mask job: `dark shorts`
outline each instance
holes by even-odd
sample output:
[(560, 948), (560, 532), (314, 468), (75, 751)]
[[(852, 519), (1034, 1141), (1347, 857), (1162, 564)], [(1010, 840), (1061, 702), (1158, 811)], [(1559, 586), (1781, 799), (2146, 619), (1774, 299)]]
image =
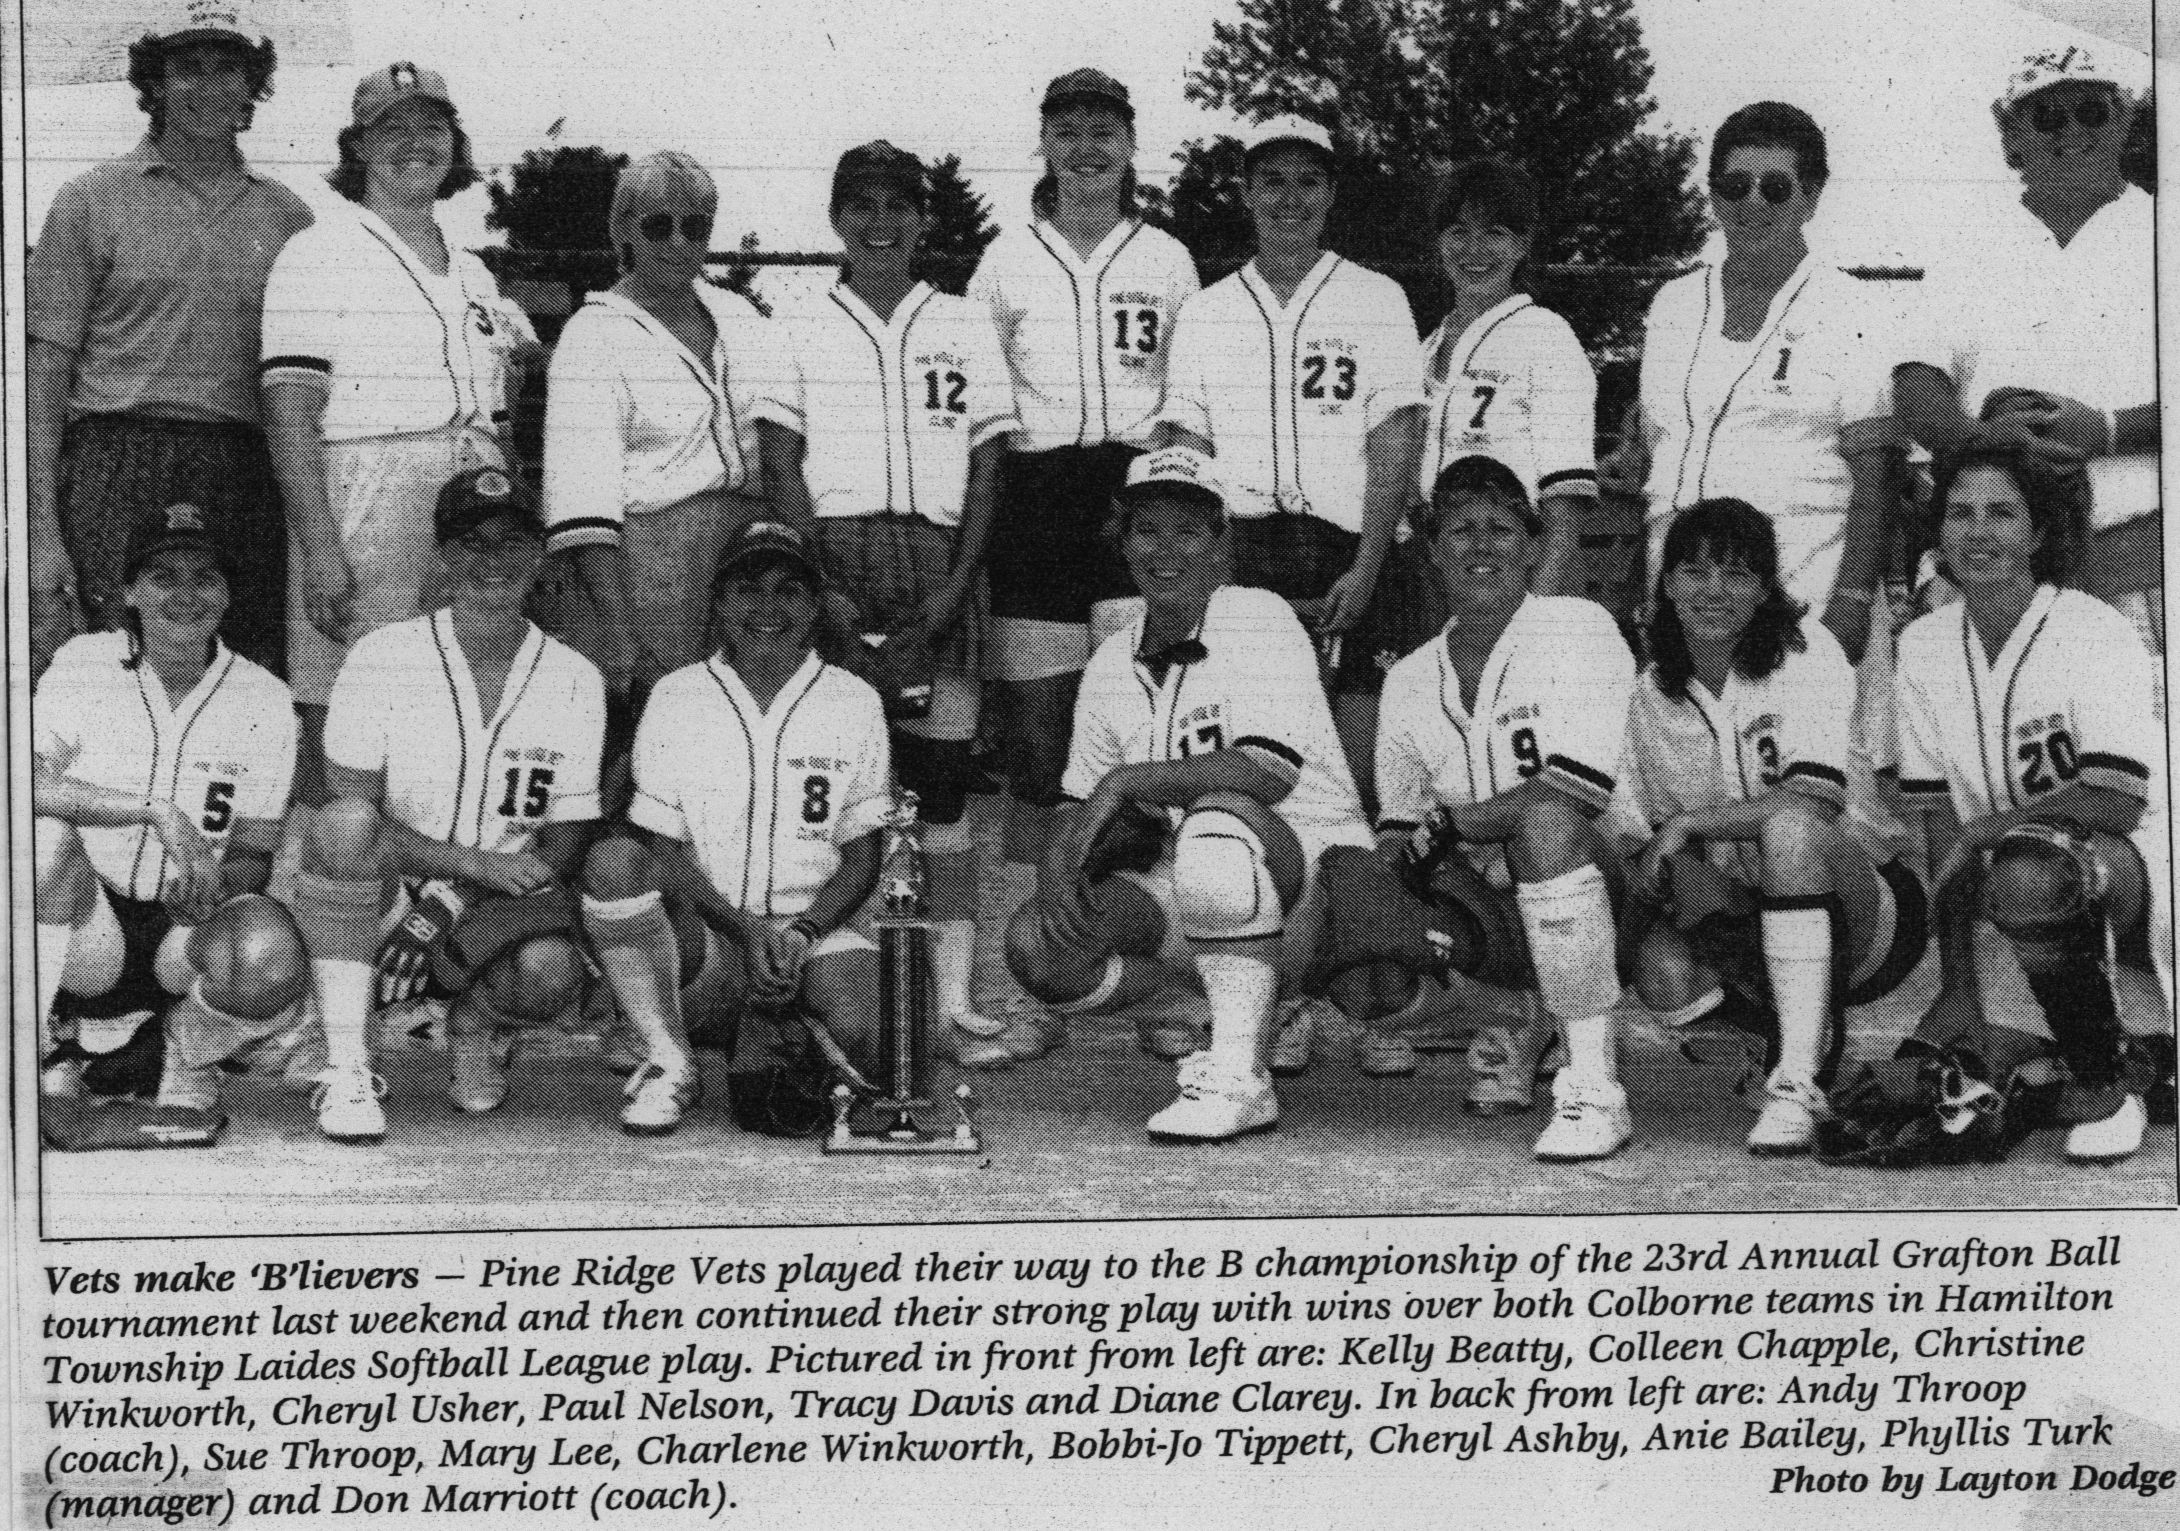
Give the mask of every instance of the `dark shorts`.
[(54, 1014), (62, 1019), (108, 1019), (142, 1011), (161, 1014), (178, 996), (165, 990), (156, 973), (156, 960), (162, 943), (175, 922), (161, 901), (135, 901), (108, 888), (103, 891), (123, 936), (123, 966), (118, 980), (101, 995), (77, 995), (64, 988), (56, 996)]
[[(1329, 692), (1372, 695), (1381, 690), (1385, 674), (1397, 660), (1429, 640), (1445, 619), (1444, 601), (1420, 539), (1412, 539), (1389, 550), (1369, 606), (1360, 622), (1343, 634), (1320, 638), (1319, 649)], [(1234, 584), (1268, 589), (1294, 604), (1319, 601), (1352, 565), (1361, 539), (1316, 517), (1286, 514), (1232, 521)]]
[[(857, 603), (865, 633), (896, 632), (914, 622), (924, 600), (940, 591), (952, 573), (959, 532), (906, 514), (816, 520), (817, 540), (829, 580)], [(933, 659), (938, 668), (975, 676), (981, 675), (986, 617), (982, 582), (949, 630), (933, 642)]]
[(1124, 484), (1128, 466), (1137, 450), (1115, 442), (1096, 446), (1010, 454), (1003, 459), (997, 511), (986, 560), (993, 618), (1084, 625), (1095, 603), (1137, 593), (1116, 543), (1105, 534), (1113, 496)]
[(224, 556), (230, 599), (221, 632), (229, 647), (283, 677), (286, 673), (287, 534), (279, 495), (263, 435), (255, 426), (155, 419), (123, 414), (81, 416), (67, 427), (60, 468), (59, 513), (64, 541), (75, 567), (85, 619), (93, 628), (117, 626), (126, 545), (131, 524), (138, 513), (185, 501), (201, 508)]

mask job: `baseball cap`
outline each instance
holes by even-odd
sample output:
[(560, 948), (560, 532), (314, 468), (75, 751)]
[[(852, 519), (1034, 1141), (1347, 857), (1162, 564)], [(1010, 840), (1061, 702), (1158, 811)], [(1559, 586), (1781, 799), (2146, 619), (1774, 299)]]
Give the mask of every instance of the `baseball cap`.
[(413, 97), (436, 101), (452, 112), (455, 108), (443, 76), (433, 70), (405, 61), (399, 61), (366, 75), (355, 88), (352, 107), (352, 126), (359, 129), (369, 127), (400, 102)]
[(1321, 125), (1299, 116), (1282, 115), (1256, 125), (1249, 130), (1244, 139), (1244, 164), (1251, 167), (1265, 153), (1277, 146), (1296, 145), (1315, 150), (1329, 166), (1335, 157), (1331, 137), (1327, 129)]
[(543, 540), (543, 520), (534, 494), (518, 480), (497, 467), (466, 470), (450, 479), (439, 490), (434, 509), (434, 542), (444, 545), (493, 520), (504, 517), (515, 520), (532, 537)]
[(1135, 116), (1127, 87), (1109, 75), (1094, 68), (1081, 68), (1059, 76), (1049, 83), (1041, 104), (1041, 113), (1048, 114), (1065, 106), (1077, 103), (1103, 105), (1115, 111), (1132, 124)]
[(179, 502), (166, 506), (148, 508), (140, 512), (131, 526), (123, 566), (123, 583), (133, 582), (144, 563), (164, 551), (182, 548), (200, 548), (220, 559), (220, 549), (207, 524), (205, 512), (194, 503)]
[(253, 48), (265, 36), (264, 30), (242, 0), (185, 0), (182, 4), (172, 7), (163, 28), (155, 25), (150, 35), (163, 48), (201, 41), (230, 40)]
[(762, 557), (776, 557), (795, 564), (815, 586), (824, 583), (807, 537), (792, 526), (780, 521), (761, 519), (747, 523), (731, 537), (721, 552), (716, 567), (715, 580), (743, 563)]
[(1127, 507), (1170, 497), (1211, 509), (1224, 521), (1224, 494), (1209, 458), (1189, 447), (1171, 446), (1139, 456), (1130, 463), (1124, 485), (1115, 497), (1116, 503)]
[(852, 148), (842, 154), (836, 166), (831, 189), (831, 201), (836, 205), (852, 186), (860, 182), (875, 181), (891, 186), (908, 196), (921, 208), (928, 203), (928, 187), (926, 167), (918, 157), (881, 139)]
[(2098, 84), (2123, 93), (2126, 87), (2116, 74), (2084, 48), (2071, 45), (2063, 48), (2047, 48), (2026, 55), (2008, 75), (2001, 95), (1994, 105), (2000, 113), (2009, 112), (2027, 98), (2054, 86), (2071, 83)]

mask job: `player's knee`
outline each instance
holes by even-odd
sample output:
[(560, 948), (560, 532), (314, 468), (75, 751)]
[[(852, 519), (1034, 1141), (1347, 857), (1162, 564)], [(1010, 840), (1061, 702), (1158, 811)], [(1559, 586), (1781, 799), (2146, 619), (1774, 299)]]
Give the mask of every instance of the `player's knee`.
[(1762, 827), (1759, 840), (1764, 872), (1770, 876), (1798, 876), (1823, 870), (1837, 828), (1812, 805), (1805, 807), (1797, 801), (1768, 816)]
[(1046, 936), (1035, 898), (1019, 906), (1009, 923), (1005, 937), (1005, 954), (1010, 974), (1025, 991), (1043, 1003), (1054, 1004), (1078, 999), (1094, 988), (1104, 963), (1103, 955), (1058, 947)]
[(342, 797), (327, 804), (312, 815), (304, 846), (304, 867), (313, 874), (335, 880), (361, 880), (378, 876), (381, 818), (375, 806), (359, 798)]
[(1233, 795), (1221, 793), (1198, 802), (1184, 818), (1175, 838), (1174, 863), (1175, 902), (1183, 934), (1195, 939), (1234, 941), (1270, 937), (1282, 931), (1284, 920), (1283, 901), (1271, 869), (1266, 841), (1252, 817), (1224, 800)]
[(34, 895), (38, 920), (51, 924), (76, 924), (88, 912), (95, 889), (95, 877), (76, 827), (52, 817), (38, 817), (33, 826), (35, 882)]
[(656, 870), (650, 852), (635, 840), (621, 836), (611, 836), (595, 842), (586, 854), (582, 877), (584, 891), (593, 899), (605, 901), (633, 898), (657, 890)]
[(296, 927), (284, 908), (268, 898), (249, 896), (230, 901), (190, 938), (190, 958), (203, 980), (205, 999), (215, 1008), (231, 1015), (254, 1019), (270, 1018), (301, 999), (309, 984), (308, 957)]
[(1589, 859), (1590, 821), (1572, 801), (1556, 797), (1538, 797), (1524, 809), (1518, 821), (1512, 848), (1516, 874), (1525, 880), (1540, 881), (1566, 873)]
[(2008, 835), (1995, 849), (1983, 882), (1983, 914), (2010, 942), (2025, 971), (2036, 974), (2052, 972), (2071, 961), (2100, 956), (2103, 919), (2102, 878), (2092, 850), (2042, 833), (2042, 826), (2026, 826), (2040, 833)]
[(1710, 985), (1710, 976), (1695, 960), (1687, 945), (1674, 932), (1654, 927), (1637, 942), (1633, 958), (1631, 978), (1638, 997), (1647, 1008), (1660, 1012), (1676, 1011), (1694, 1002)]
[(494, 963), (480, 979), (491, 1007), (511, 1020), (526, 1024), (539, 1024), (553, 1019), (575, 999), (582, 979), (582, 964), (573, 944), (561, 937), (548, 935), (530, 939)]

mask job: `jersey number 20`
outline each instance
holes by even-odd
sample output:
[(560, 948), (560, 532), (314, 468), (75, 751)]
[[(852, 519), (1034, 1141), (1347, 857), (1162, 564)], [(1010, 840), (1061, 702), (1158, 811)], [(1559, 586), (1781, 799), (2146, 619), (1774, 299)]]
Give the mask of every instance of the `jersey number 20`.
[(516, 767), (507, 769), (505, 791), (497, 812), (504, 817), (541, 818), (547, 810), (554, 773), (550, 767), (533, 767), (528, 770), (526, 784), (524, 768)]
[(2079, 770), (2078, 751), (2069, 733), (2061, 729), (2052, 731), (2043, 738), (2022, 743), (2017, 750), (2017, 758), (2022, 762), (2021, 787), (2030, 796), (2041, 795), (2075, 779)]

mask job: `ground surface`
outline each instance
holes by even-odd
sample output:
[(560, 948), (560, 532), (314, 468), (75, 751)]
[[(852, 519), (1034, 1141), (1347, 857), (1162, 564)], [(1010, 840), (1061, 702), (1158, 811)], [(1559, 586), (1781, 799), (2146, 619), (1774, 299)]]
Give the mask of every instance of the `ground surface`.
[[(1279, 1131), (1211, 1149), (1160, 1147), (1145, 1139), (1143, 1121), (1172, 1097), (1172, 1068), (1138, 1053), (1128, 1020), (1077, 1021), (1067, 1047), (1011, 1074), (973, 1076), (988, 1144), (983, 1159), (826, 1159), (812, 1145), (746, 1136), (726, 1120), (720, 1059), (707, 1060), (708, 1098), (672, 1138), (639, 1141), (617, 1131), (620, 1082), (591, 1050), (567, 1046), (517, 1061), (509, 1102), (491, 1117), (465, 1118), (444, 1099), (444, 1056), (417, 1052), (384, 1057), (390, 1136), (378, 1147), (339, 1146), (318, 1136), (306, 1101), (253, 1081), (229, 1086), (230, 1128), (213, 1150), (42, 1155), (42, 1231), (55, 1238), (558, 1228), (920, 1223), (1063, 1219), (2051, 1207), (2172, 1205), (2176, 1197), (2174, 1129), (2154, 1128), (2143, 1152), (2121, 1166), (2087, 1169), (2063, 1162), (2057, 1133), (2038, 1133), (2001, 1166), (1892, 1174), (1748, 1157), (1741, 1145), (1752, 1117), (1732, 1093), (1736, 1066), (1693, 1063), (1649, 1030), (1631, 1026), (1622, 1051), (1639, 1135), (1618, 1157), (1592, 1166), (1540, 1166), (1529, 1154), (1539, 1115), (1484, 1122), (1460, 1113), (1467, 1072), (1458, 1054), (1428, 1056), (1412, 1079), (1365, 1080), (1333, 1045), (1304, 1078), (1282, 1082)], [(1892, 997), (1851, 1017), (1856, 1052), (1885, 1053), (1929, 1003), (1929, 963)], [(1020, 885), (992, 878), (984, 914), (994, 929)], [(977, 800), (987, 843), (994, 800)], [(1003, 976), (985, 971), (979, 990), (1003, 989)], [(934, 1082), (949, 1090), (957, 1075), (940, 1067)]]

